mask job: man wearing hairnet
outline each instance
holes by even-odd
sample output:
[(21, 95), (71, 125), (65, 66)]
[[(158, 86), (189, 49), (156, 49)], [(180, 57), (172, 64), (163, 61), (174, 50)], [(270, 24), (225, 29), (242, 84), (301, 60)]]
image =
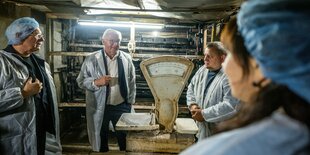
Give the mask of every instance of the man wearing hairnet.
[(13, 155), (28, 154), (26, 155), (45, 154), (61, 154), (61, 149), (59, 133), (59, 123), (58, 111), (55, 88), (50, 72), (48, 64), (42, 59), (35, 55), (34, 52), (39, 50), (44, 40), (38, 23), (34, 18), (24, 17), (16, 20), (9, 25), (5, 33), (8, 40), (8, 44), (6, 48), (0, 51), (0, 126), (0, 150), (1, 154)]
[[(120, 32), (112, 29), (107, 29), (102, 36), (103, 49), (95, 52), (86, 58), (82, 66), (81, 71), (77, 79), (79, 87), (86, 90), (86, 111), (88, 134), (90, 142), (94, 151), (106, 152), (109, 151), (108, 142), (109, 122), (111, 121), (114, 127), (122, 114), (131, 112), (132, 104), (136, 103), (135, 102), (136, 87), (135, 80), (135, 69), (130, 55), (120, 50), (119, 49), (122, 37)], [(116, 131), (116, 135), (120, 150), (126, 150), (126, 132)]]

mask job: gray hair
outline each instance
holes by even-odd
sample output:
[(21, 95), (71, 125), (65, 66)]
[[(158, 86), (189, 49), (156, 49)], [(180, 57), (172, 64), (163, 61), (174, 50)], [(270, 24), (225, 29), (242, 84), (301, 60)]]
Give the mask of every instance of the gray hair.
[(209, 48), (214, 48), (218, 55), (227, 55), (227, 50), (222, 43), (217, 41), (218, 42), (211, 42), (206, 45), (206, 48), (211, 49)]
[(102, 40), (108, 38), (106, 37), (110, 34), (117, 34), (121, 42), (122, 38), (122, 36), (121, 32), (113, 29), (112, 29), (109, 28), (105, 30), (102, 36)]

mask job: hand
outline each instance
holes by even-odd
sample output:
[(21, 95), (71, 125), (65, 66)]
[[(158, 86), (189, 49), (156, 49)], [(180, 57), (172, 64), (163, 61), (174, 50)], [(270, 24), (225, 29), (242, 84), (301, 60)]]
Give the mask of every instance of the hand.
[(205, 121), (202, 115), (202, 109), (198, 108), (196, 109), (191, 110), (192, 118), (197, 121), (200, 122), (201, 122)]
[(22, 90), (22, 95), (24, 98), (35, 95), (36, 94), (40, 93), (43, 88), (43, 86), (41, 82), (37, 79), (33, 82), (32, 83), (32, 78), (30, 77), (26, 82)]
[(192, 103), (189, 107), (189, 109), (192, 115), (193, 115), (192, 111), (195, 109), (200, 109), (200, 108), (196, 103)]
[(110, 75), (107, 75), (103, 76), (99, 78), (94, 81), (94, 84), (99, 87), (108, 85), (111, 79), (111, 76)]

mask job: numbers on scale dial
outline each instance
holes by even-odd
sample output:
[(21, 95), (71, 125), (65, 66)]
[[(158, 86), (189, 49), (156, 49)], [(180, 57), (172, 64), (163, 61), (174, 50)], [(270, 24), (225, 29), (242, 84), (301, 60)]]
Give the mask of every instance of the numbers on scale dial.
[(159, 62), (147, 66), (148, 70), (149, 73), (151, 77), (158, 76), (176, 76), (183, 77), (184, 74), (187, 68), (188, 67), (184, 64), (175, 62)]

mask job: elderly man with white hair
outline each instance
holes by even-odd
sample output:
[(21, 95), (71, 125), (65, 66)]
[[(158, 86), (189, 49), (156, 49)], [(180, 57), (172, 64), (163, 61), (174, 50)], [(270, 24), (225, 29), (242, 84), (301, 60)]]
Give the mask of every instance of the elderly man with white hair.
[[(96, 51), (85, 59), (78, 77), (77, 80), (79, 87), (86, 90), (86, 110), (87, 124), (89, 140), (94, 151), (107, 152), (109, 151), (108, 144), (109, 122), (111, 121), (114, 127), (122, 114), (131, 112), (132, 104), (135, 104), (136, 85), (135, 80), (135, 69), (130, 55), (120, 50), (119, 49), (122, 37), (120, 32), (112, 29), (108, 29), (103, 33), (102, 42), (104, 46), (103, 50)], [(126, 133), (122, 131), (116, 131), (116, 135), (120, 150), (122, 151), (126, 150)]]

